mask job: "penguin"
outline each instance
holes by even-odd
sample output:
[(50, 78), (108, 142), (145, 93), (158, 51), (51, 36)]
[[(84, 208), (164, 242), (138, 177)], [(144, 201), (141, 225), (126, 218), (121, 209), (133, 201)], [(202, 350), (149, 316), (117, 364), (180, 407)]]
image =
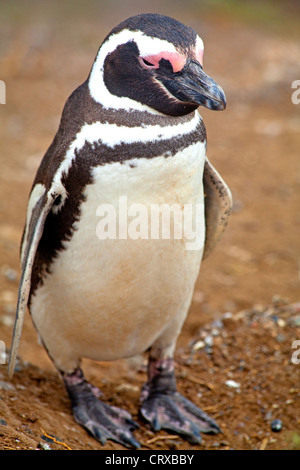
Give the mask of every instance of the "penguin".
[[(75, 420), (102, 444), (111, 440), (130, 448), (141, 446), (133, 434), (138, 425), (127, 411), (111, 406), (100, 400), (95, 387), (88, 382), (80, 365), (82, 357), (98, 361), (113, 361), (146, 353), (148, 358), (147, 380), (141, 391), (140, 417), (149, 423), (155, 431), (162, 429), (175, 433), (193, 444), (201, 443), (201, 433), (217, 433), (221, 430), (215, 421), (177, 391), (174, 362), (176, 342), (188, 312), (201, 263), (215, 247), (225, 229), (232, 206), (232, 200), (229, 188), (208, 159), (206, 153), (206, 130), (198, 109), (199, 105), (215, 111), (226, 108), (225, 91), (203, 71), (203, 41), (193, 29), (170, 17), (149, 13), (131, 17), (112, 29), (100, 46), (88, 77), (67, 99), (56, 136), (42, 159), (31, 189), (21, 247), (21, 273), (18, 301), (9, 362), (9, 376), (13, 374), (25, 314), (27, 307), (41, 341), (65, 386)], [(152, 217), (153, 207), (158, 208), (160, 218), (169, 210), (163, 226), (156, 227)], [(188, 221), (179, 235), (174, 232), (186, 214)]]

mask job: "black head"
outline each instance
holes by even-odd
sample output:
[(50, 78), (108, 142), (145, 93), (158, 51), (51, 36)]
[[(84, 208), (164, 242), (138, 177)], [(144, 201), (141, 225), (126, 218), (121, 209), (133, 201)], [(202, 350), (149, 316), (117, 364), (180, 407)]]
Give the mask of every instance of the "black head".
[(184, 25), (176, 20), (165, 16), (154, 14), (143, 14), (129, 18), (114, 28), (106, 38), (100, 48), (92, 69), (89, 79), (89, 88), (94, 99), (108, 107), (118, 108), (151, 109), (167, 115), (179, 116), (192, 112), (200, 105), (213, 109), (224, 109), (226, 104), (224, 92), (214, 81), (203, 72), (202, 64), (203, 50), (203, 42), (193, 29)]

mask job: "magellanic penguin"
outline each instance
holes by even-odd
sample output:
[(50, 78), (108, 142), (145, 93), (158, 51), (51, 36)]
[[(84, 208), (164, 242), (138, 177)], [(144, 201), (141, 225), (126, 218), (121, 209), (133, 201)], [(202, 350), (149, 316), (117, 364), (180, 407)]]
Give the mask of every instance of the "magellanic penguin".
[[(46, 350), (63, 380), (70, 399), (75, 419), (103, 444), (108, 438), (129, 447), (139, 447), (133, 433), (137, 426), (129, 413), (100, 401), (94, 387), (86, 381), (80, 365), (81, 357), (100, 361), (111, 361), (149, 352), (148, 379), (141, 392), (141, 415), (155, 430), (164, 429), (180, 435), (191, 443), (200, 443), (200, 432), (218, 433), (220, 428), (210, 417), (177, 392), (174, 370), (174, 348), (189, 308), (201, 261), (214, 247), (225, 228), (231, 208), (231, 196), (228, 187), (206, 157), (206, 130), (197, 109), (201, 105), (213, 110), (223, 110), (227, 104), (221, 87), (202, 70), (203, 42), (194, 30), (171, 18), (155, 14), (142, 14), (127, 19), (112, 30), (100, 47), (87, 80), (72, 93), (64, 107), (59, 128), (38, 169), (30, 195), (21, 251), (22, 270), (17, 311), (8, 373), (13, 373), (25, 311), (28, 306), (35, 327)], [(170, 211), (170, 236), (157, 235), (150, 225), (152, 208), (167, 209), (175, 205), (197, 229), (182, 230), (182, 236), (175, 236), (178, 213)], [(146, 211), (147, 217), (132, 218), (142, 206)], [(193, 232), (198, 236), (196, 245), (190, 244)], [(136, 224), (135, 229), (129, 234), (130, 223)], [(112, 221), (116, 223), (114, 230), (108, 231)], [(106, 232), (99, 229), (107, 223)], [(109, 208), (114, 217), (108, 219)], [(145, 223), (150, 235), (145, 234)]]

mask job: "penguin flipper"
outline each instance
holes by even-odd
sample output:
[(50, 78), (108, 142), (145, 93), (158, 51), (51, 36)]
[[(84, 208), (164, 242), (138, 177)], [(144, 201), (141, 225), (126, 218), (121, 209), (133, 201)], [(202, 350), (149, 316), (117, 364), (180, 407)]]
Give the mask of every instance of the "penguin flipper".
[[(43, 233), (45, 222), (48, 214), (51, 209), (58, 194), (53, 192), (47, 192), (45, 187), (43, 186), (44, 190), (37, 200), (26, 223), (26, 229), (23, 236), (22, 251), (22, 269), (19, 287), (18, 299), (10, 355), (9, 359), (8, 370), (10, 378), (13, 376), (14, 369), (23, 326), (24, 319), (30, 293), (32, 270), (39, 242)], [(34, 189), (31, 194), (31, 197), (34, 193)]]
[(205, 200), (205, 213), (206, 235), (203, 259), (207, 257), (215, 247), (225, 230), (232, 207), (232, 198), (230, 190), (225, 182), (216, 170), (211, 164), (206, 157), (203, 176)]

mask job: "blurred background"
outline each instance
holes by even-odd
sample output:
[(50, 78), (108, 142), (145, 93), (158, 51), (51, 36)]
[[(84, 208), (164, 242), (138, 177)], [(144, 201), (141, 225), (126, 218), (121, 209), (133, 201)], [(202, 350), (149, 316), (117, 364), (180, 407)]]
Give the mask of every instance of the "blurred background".
[[(299, 211), (300, 167), (300, 106), (292, 103), (292, 83), (300, 77), (300, 1), (187, 0), (183, 1), (86, 0), (64, 1), (26, 0), (4, 1), (0, 0), (0, 79), (6, 83), (6, 103), (0, 106), (0, 338), (10, 344), (19, 278), (19, 245), (25, 219), (27, 199), (36, 170), (57, 129), (62, 109), (68, 95), (86, 79), (100, 44), (112, 27), (131, 15), (143, 12), (155, 12), (172, 16), (195, 29), (205, 42), (204, 69), (226, 90), (228, 109), (220, 114), (200, 108), (207, 129), (209, 158), (231, 188), (234, 200), (234, 209), (224, 237), (213, 253), (203, 264), (195, 292), (189, 318), (183, 330), (187, 339), (203, 323), (225, 312), (235, 312), (258, 304), (267, 305), (274, 297), (293, 302), (299, 300), (300, 215)], [(32, 346), (35, 335), (27, 315), (21, 352), (27, 359), (44, 364), (44, 356), (38, 359)]]

